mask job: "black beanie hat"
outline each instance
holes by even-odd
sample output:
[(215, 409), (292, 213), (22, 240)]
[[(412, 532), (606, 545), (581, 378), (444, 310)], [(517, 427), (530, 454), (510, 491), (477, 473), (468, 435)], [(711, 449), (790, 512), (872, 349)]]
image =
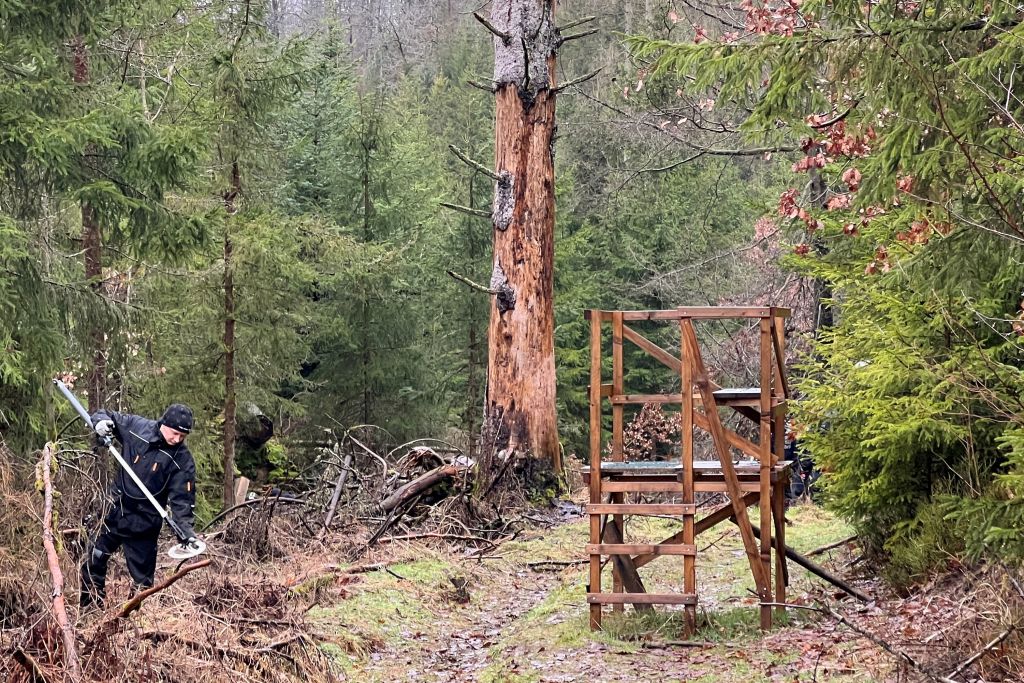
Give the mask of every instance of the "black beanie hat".
[(193, 415), (192, 411), (188, 406), (181, 404), (173, 404), (168, 406), (160, 420), (161, 424), (175, 430), (186, 434), (191, 431), (193, 424)]

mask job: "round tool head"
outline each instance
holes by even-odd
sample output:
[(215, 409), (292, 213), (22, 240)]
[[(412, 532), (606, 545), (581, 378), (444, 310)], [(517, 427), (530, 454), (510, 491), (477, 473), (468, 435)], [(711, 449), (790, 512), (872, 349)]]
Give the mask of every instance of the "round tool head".
[(206, 544), (202, 541), (198, 539), (194, 539), (187, 545), (182, 543), (172, 546), (167, 553), (170, 558), (177, 560), (185, 560), (199, 555), (206, 550)]

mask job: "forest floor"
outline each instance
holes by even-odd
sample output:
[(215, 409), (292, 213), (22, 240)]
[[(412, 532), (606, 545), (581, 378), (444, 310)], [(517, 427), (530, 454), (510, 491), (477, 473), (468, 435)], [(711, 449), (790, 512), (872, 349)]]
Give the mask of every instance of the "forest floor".
[[(590, 632), (585, 597), (586, 565), (566, 564), (581, 558), (589, 526), (578, 507), (563, 503), (559, 511), (530, 517), (532, 528), (480, 557), (456, 557), (419, 545), (384, 548), (364, 560), (387, 563), (385, 569), (362, 575), (345, 600), (311, 609), (306, 617), (322, 633), (344, 634), (344, 646), (323, 645), (351, 681), (475, 681), (483, 683), (552, 683), (572, 681), (692, 681), (702, 683), (777, 681), (885, 681), (899, 678), (893, 657), (844, 626), (811, 611), (791, 610), (780, 626), (765, 634), (758, 629), (758, 608), (748, 589), (754, 588), (737, 529), (727, 523), (699, 538), (698, 575), (702, 625), (690, 644), (680, 645), (681, 612), (659, 607), (653, 616), (640, 616), (628, 608), (622, 614), (605, 614), (605, 631)], [(934, 647), (944, 623), (941, 599), (905, 600), (884, 592), (880, 580), (854, 576), (856, 585), (877, 599), (864, 606), (790, 563), (789, 601), (800, 604), (825, 603), (851, 621), (911, 653)], [(800, 505), (788, 510), (787, 540), (795, 550), (805, 552), (851, 535), (850, 528), (816, 505)], [(664, 556), (640, 571), (650, 591), (682, 584), (682, 559)], [(672, 521), (656, 518), (631, 523), (630, 538), (658, 540), (677, 530)], [(847, 546), (816, 559), (842, 573), (852, 554)], [(464, 584), (469, 595), (455, 588)]]
[[(352, 518), (328, 536), (303, 537), (277, 525), (262, 560), (250, 555), (261, 548), (231, 538), (247, 531), (244, 518), (212, 536), (207, 555), (213, 567), (191, 573), (145, 601), (141, 611), (122, 621), (116, 615), (130, 588), (121, 561), (114, 564), (107, 612), (78, 615), (76, 625), (85, 681), (109, 683), (173, 680), (183, 683), (234, 681), (537, 683), (641, 681), (710, 683), (918, 681), (922, 679), (878, 642), (942, 679), (979, 650), (985, 655), (972, 665), (986, 681), (1022, 681), (1020, 614), (1024, 614), (1024, 588), (1003, 566), (966, 569), (959, 565), (904, 598), (895, 595), (858, 560), (858, 548), (849, 542), (814, 558), (874, 598), (862, 604), (791, 563), (787, 602), (804, 606), (827, 605), (833, 614), (792, 607), (771, 632), (761, 632), (753, 584), (737, 529), (725, 523), (698, 537), (699, 631), (682, 642), (681, 611), (659, 605), (653, 614), (605, 611), (603, 631), (591, 632), (585, 594), (587, 567), (582, 562), (589, 526), (580, 505), (565, 500), (549, 508), (520, 511), (516, 536), (482, 552), (448, 545), (431, 534), (392, 536), (366, 550), (370, 529)], [(0, 657), (0, 681), (65, 680), (57, 638), (48, 620), (35, 618), (27, 627), (0, 629), (0, 652), (22, 653), (22, 662)], [(848, 538), (852, 529), (819, 506), (798, 504), (787, 511), (787, 544), (802, 553)], [(682, 558), (667, 556), (639, 570), (651, 592), (677, 591), (682, 584)], [(678, 520), (634, 517), (627, 529), (628, 542), (657, 542), (679, 530)], [(965, 665), (956, 683), (981, 680)], [(1000, 647), (984, 647), (1001, 630)], [(163, 578), (175, 569), (169, 564), (159, 570)], [(1015, 606), (1003, 599), (1008, 586)]]

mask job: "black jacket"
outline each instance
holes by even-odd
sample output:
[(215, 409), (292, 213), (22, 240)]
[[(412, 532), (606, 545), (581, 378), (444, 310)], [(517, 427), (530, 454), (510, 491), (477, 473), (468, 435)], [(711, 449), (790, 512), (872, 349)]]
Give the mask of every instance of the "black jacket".
[[(122, 444), (122, 457), (158, 502), (169, 509), (174, 520), (190, 535), (194, 524), (195, 490), (195, 466), (192, 454), (184, 443), (173, 446), (168, 445), (161, 436), (158, 421), (135, 415), (102, 410), (92, 415), (94, 424), (101, 420), (111, 420), (114, 424), (114, 435)], [(122, 531), (140, 534), (158, 533), (162, 523), (161, 517), (130, 477), (119, 465), (111, 488), (114, 506), (107, 523), (115, 522)]]

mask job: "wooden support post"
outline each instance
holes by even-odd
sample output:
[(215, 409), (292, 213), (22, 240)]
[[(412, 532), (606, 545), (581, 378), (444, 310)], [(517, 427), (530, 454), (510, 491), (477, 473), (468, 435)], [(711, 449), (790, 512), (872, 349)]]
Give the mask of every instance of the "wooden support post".
[[(685, 352), (686, 345), (681, 344), (680, 359), (681, 394), (682, 398), (681, 415), (681, 452), (684, 490), (682, 500), (684, 504), (695, 504), (694, 482), (693, 455), (694, 403), (693, 398), (693, 368), (692, 361)], [(683, 559), (684, 569), (684, 593), (697, 595), (696, 581), (695, 556), (685, 555)], [(684, 637), (691, 637), (696, 630), (696, 605), (685, 605), (684, 610)], [(694, 545), (696, 536), (694, 514), (688, 514), (683, 516), (683, 544)], [(690, 324), (688, 319), (680, 319), (681, 339), (683, 336), (683, 324)]]
[[(591, 360), (589, 405), (590, 421), (590, 471), (589, 494), (590, 502), (596, 504), (601, 502), (601, 390), (601, 316), (599, 311), (592, 311), (590, 319), (591, 323)], [(589, 585), (588, 592), (601, 593), (601, 554), (592, 552), (589, 559)], [(590, 541), (593, 546), (601, 543), (601, 516), (593, 513), (590, 517)], [(599, 629), (601, 625), (601, 603), (590, 603), (590, 629)]]
[(690, 321), (685, 320), (681, 322), (683, 334), (682, 339), (685, 348), (685, 352), (690, 359), (694, 369), (694, 380), (699, 390), (708, 419), (711, 433), (721, 465), (728, 494), (730, 498), (743, 541), (744, 547), (759, 594), (764, 595), (763, 591), (768, 582), (765, 576), (751, 522), (743, 502), (742, 490), (733, 465), (725, 432), (708, 375), (701, 356), (694, 328)]
[[(785, 369), (785, 336), (784, 319), (776, 314), (771, 321), (772, 350), (775, 362), (771, 364), (773, 378), (772, 387), (772, 394), (779, 408), (773, 411), (772, 433), (773, 437), (772, 465), (784, 458), (787, 407), (785, 403), (789, 392)], [(785, 493), (789, 485), (789, 480), (783, 481), (781, 477), (774, 483), (772, 497), (775, 537), (775, 589), (774, 602), (781, 604), (786, 602), (786, 588), (789, 580), (785, 552), (785, 522), (784, 515)], [(785, 607), (778, 606), (775, 613), (780, 616), (785, 614)]]
[(780, 616), (785, 614), (786, 608), (782, 606), (786, 601), (786, 590), (789, 580), (786, 559), (784, 506), (785, 499), (784, 495), (785, 489), (782, 481), (776, 481), (773, 488), (773, 512), (775, 535), (774, 541), (775, 557), (775, 593), (774, 600), (777, 604), (776, 614)]
[[(612, 395), (617, 397), (624, 394), (623, 343), (623, 316), (621, 311), (614, 311), (612, 315)], [(612, 461), (619, 462), (624, 460), (623, 438), (624, 420), (624, 404), (612, 402)], [(623, 593), (623, 568), (621, 558), (613, 560), (613, 593)], [(625, 534), (624, 519), (622, 514), (615, 514), (613, 518), (622, 538)], [(621, 504), (624, 500), (625, 494), (621, 492), (610, 493), (610, 503)], [(623, 612), (624, 603), (614, 603), (612, 607), (613, 612)], [(629, 592), (643, 592), (630, 587)]]
[(772, 460), (773, 465), (779, 460), (784, 458), (787, 407), (785, 402), (789, 397), (789, 390), (785, 368), (785, 336), (784, 318), (776, 315), (773, 319), (772, 335), (775, 360), (773, 367), (775, 374), (773, 385), (773, 395), (781, 405), (778, 409), (773, 410), (774, 421), (773, 425), (775, 446)]
[(760, 320), (760, 371), (759, 450), (760, 516), (761, 538), (760, 558), (765, 582), (761, 588), (760, 625), (763, 630), (770, 630), (772, 623), (772, 610), (769, 604), (772, 600), (771, 571), (772, 496), (770, 479), (772, 458), (772, 419), (771, 415), (772, 389), (772, 319), (763, 316)]

